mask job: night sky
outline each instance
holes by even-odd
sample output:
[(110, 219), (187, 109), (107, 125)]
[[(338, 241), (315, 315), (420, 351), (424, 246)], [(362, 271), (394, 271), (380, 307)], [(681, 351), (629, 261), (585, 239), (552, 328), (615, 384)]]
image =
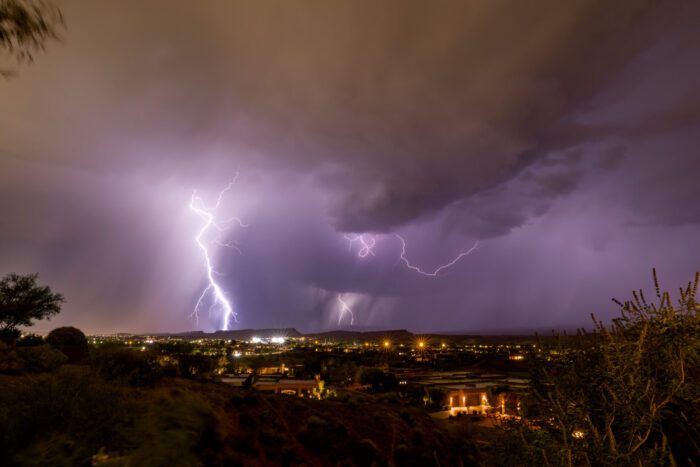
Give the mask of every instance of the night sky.
[[(350, 327), (350, 316), (340, 314), (339, 296), (353, 309), (355, 329), (404, 328), (419, 332), (542, 328), (590, 324), (590, 312), (605, 320), (618, 312), (610, 297), (626, 298), (634, 287), (652, 291), (651, 268), (657, 267), (663, 286), (676, 291), (700, 266), (700, 17), (698, 2), (591, 1), (349, 2), (65, 1), (59, 3), (67, 23), (60, 42), (52, 42), (32, 65), (20, 65), (14, 78), (0, 80), (0, 274), (39, 272), (40, 280), (67, 297), (62, 314), (34, 328), (39, 332), (70, 324), (89, 332), (214, 330), (222, 327), (216, 313), (201, 312), (198, 323), (189, 317), (207, 281), (202, 253), (194, 239), (203, 222), (188, 206), (194, 189), (209, 205), (240, 170), (238, 181), (224, 197), (216, 216), (240, 218), (248, 227), (232, 224), (221, 236), (222, 243), (237, 241), (240, 251), (211, 245), (217, 279), (239, 316), (232, 328), (288, 326), (307, 331)], [(433, 270), (479, 242), (478, 248), (433, 278), (416, 273), (401, 262), (401, 243), (395, 233), (405, 238), (407, 259), (426, 271)], [(346, 240), (345, 233), (362, 233), (376, 242), (371, 254), (360, 258), (361, 244)]]

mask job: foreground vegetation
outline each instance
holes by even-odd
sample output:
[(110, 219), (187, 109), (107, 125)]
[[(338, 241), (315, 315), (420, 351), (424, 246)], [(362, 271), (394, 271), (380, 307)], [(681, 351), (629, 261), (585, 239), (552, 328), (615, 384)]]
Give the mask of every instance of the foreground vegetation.
[[(5, 343), (0, 343), (0, 452), (3, 465), (418, 465), (546, 465), (557, 466), (698, 465), (700, 430), (700, 307), (695, 299), (700, 277), (681, 289), (677, 304), (656, 284), (656, 301), (648, 302), (641, 290), (620, 306), (621, 314), (609, 328), (594, 319), (595, 331), (560, 337), (557, 343), (539, 345), (529, 354), (530, 392), (508, 412), (515, 416), (493, 418), (493, 422), (472, 416), (439, 420), (429, 416), (430, 402), (437, 410), (441, 394), (404, 392), (399, 399), (396, 380), (390, 372), (362, 365), (375, 360), (343, 362), (316, 356), (305, 362), (304, 371), (323, 375), (335, 386), (325, 401), (264, 393), (246, 387), (238, 389), (218, 382), (218, 371), (232, 363), (218, 352), (199, 353), (188, 343), (164, 343), (136, 349), (114, 344), (89, 345), (83, 334), (75, 328), (57, 328), (46, 339), (30, 334), (16, 340), (16, 328), (5, 325)], [(15, 314), (31, 317), (32, 310), (0, 297), (0, 321), (18, 322)], [(35, 297), (35, 275), (28, 281), (8, 281), (5, 288), (22, 285), (26, 297)], [(349, 380), (366, 387), (362, 392), (341, 389)], [(57, 307), (61, 297), (41, 288)], [(492, 407), (497, 405), (498, 394), (489, 392)]]
[(371, 395), (341, 394), (337, 399), (320, 401), (249, 391), (211, 382), (165, 377), (155, 384), (142, 386), (103, 377), (89, 365), (64, 365), (52, 372), (20, 376), (0, 376), (0, 450), (9, 465), (268, 465), (444, 465), (475, 464), (476, 453), (471, 444), (438, 427), (425, 411), (405, 406), (396, 399), (381, 399)]

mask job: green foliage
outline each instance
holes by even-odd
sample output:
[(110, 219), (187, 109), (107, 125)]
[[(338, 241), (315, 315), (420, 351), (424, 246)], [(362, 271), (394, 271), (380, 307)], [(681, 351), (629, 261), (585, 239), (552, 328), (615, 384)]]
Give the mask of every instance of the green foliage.
[(49, 333), (46, 339), (47, 343), (55, 347), (60, 348), (64, 346), (83, 346), (87, 345), (87, 339), (82, 331), (74, 327), (68, 326), (56, 328)]
[(48, 286), (38, 286), (36, 281), (38, 274), (21, 275), (12, 273), (0, 278), (0, 336), (17, 337), (19, 334), (17, 326), (32, 326), (34, 320), (49, 319), (60, 312), (60, 305), (64, 300), (63, 295), (53, 293)]
[(159, 381), (162, 376), (162, 370), (154, 355), (130, 348), (118, 346), (110, 346), (92, 350), (88, 362), (96, 371), (102, 377), (109, 380), (115, 380), (135, 386), (147, 386)]
[(559, 347), (546, 351), (534, 365), (530, 401), (524, 409), (527, 418), (521, 423), (512, 423), (504, 426), (498, 443), (494, 443), (495, 460), (506, 452), (518, 463), (561, 465), (646, 465), (683, 463), (697, 455), (696, 439), (700, 439), (698, 397), (700, 338), (700, 308), (695, 300), (700, 274), (681, 291), (678, 304), (674, 307), (667, 292), (661, 292), (654, 274), (658, 304), (649, 304), (641, 291), (633, 293), (633, 300), (620, 303), (621, 314), (608, 329), (595, 319), (596, 331), (591, 334), (581, 332), (576, 338), (562, 341)]

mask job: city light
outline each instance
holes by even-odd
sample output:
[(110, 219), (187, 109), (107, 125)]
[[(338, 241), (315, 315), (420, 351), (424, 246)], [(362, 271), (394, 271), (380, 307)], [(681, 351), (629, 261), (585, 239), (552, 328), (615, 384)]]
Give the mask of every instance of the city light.
[(388, 348), (390, 346), (390, 342), (387, 340), (386, 342), (385, 340), (383, 344), (385, 348)]

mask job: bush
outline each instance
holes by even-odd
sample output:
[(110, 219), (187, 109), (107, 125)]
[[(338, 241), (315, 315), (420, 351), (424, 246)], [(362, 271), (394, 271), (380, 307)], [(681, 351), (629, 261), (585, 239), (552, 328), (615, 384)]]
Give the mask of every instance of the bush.
[(42, 346), (22, 347), (18, 348), (17, 353), (24, 363), (24, 369), (29, 371), (38, 372), (52, 371), (68, 361), (68, 357), (61, 352), (52, 348), (50, 345), (40, 345)]
[(55, 329), (50, 332), (45, 341), (54, 347), (61, 348), (64, 346), (87, 346), (87, 339), (83, 332), (75, 327), (68, 326), (66, 327), (60, 327)]
[(608, 328), (594, 318), (595, 333), (581, 333), (573, 339), (562, 339), (557, 346), (533, 362), (530, 397), (524, 411), (525, 421), (506, 424), (491, 449), (494, 460), (507, 458), (510, 464), (584, 465), (593, 461), (600, 465), (662, 465), (693, 464), (689, 460), (697, 455), (697, 441), (700, 437), (700, 409), (698, 405), (700, 362), (700, 307), (695, 298), (700, 280), (700, 273), (696, 274), (695, 281), (680, 289), (680, 300), (674, 306), (668, 292), (661, 292), (654, 272), (657, 303), (648, 303), (641, 291), (633, 293), (633, 300), (619, 303), (621, 314)]
[(217, 360), (213, 358), (204, 355), (188, 354), (177, 355), (179, 371), (180, 369), (180, 376), (186, 378), (202, 378), (207, 376), (217, 367)]
[(33, 334), (26, 334), (16, 341), (16, 346), (19, 347), (40, 346), (44, 343), (44, 339), (41, 335)]
[(24, 361), (19, 356), (15, 348), (11, 347), (0, 342), (0, 373), (19, 374), (24, 368)]
[(160, 366), (153, 355), (125, 347), (104, 347), (106, 348), (95, 349), (90, 356), (88, 363), (96, 370), (98, 374), (104, 378), (112, 380), (117, 380), (124, 383), (136, 386), (144, 386), (151, 385), (158, 381), (162, 376), (162, 371)]

